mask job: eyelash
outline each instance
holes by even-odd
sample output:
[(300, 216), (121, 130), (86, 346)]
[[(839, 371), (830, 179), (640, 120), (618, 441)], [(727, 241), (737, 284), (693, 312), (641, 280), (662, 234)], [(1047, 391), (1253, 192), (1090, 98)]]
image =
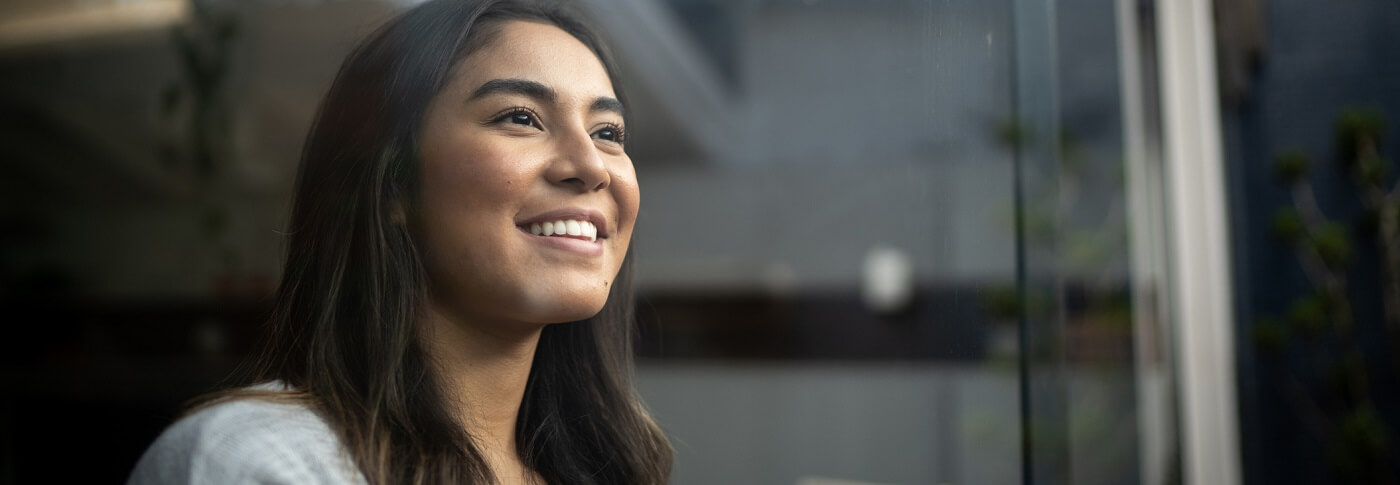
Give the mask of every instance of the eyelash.
[(538, 128), (542, 128), (538, 120), (540, 117), (533, 111), (527, 108), (521, 107), (514, 107), (504, 111), (491, 118), (490, 123), (495, 124), (497, 123), (512, 122), (514, 117), (518, 115), (525, 115), (529, 117), (529, 125)]
[(625, 146), (627, 138), (627, 134), (625, 129), (619, 125), (612, 123), (605, 123), (599, 131), (606, 130), (614, 131), (615, 135), (613, 140), (606, 140)]
[[(524, 115), (529, 117), (529, 121), (528, 125), (537, 128), (541, 128), (538, 114), (528, 108), (522, 107), (515, 107), (506, 110), (491, 118), (490, 123), (494, 124), (511, 122), (513, 124), (515, 116)], [(621, 126), (615, 123), (604, 123), (599, 131), (606, 130), (612, 130), (615, 134), (614, 139), (610, 140), (602, 139), (620, 145), (625, 145), (627, 137), (626, 130)]]

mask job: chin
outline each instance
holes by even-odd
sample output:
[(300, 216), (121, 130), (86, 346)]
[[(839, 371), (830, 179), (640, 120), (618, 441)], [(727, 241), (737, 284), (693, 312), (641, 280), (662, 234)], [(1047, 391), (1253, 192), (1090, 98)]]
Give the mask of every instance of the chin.
[(606, 304), (608, 294), (605, 292), (589, 291), (555, 293), (551, 295), (538, 295), (528, 300), (532, 300), (536, 303), (528, 305), (527, 313), (530, 315), (522, 320), (545, 324), (565, 323), (588, 319), (598, 314)]
[(574, 309), (576, 308), (563, 309), (545, 314), (538, 315), (534, 318), (528, 319), (545, 325), (561, 324), (575, 322), (585, 320), (596, 315), (601, 311), (602, 305), (595, 307), (584, 308)]

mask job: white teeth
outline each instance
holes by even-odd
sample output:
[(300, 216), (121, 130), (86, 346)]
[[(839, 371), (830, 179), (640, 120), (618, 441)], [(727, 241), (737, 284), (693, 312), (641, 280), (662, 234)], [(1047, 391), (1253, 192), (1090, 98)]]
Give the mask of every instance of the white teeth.
[(532, 223), (529, 228), (530, 232), (535, 235), (550, 236), (578, 236), (591, 241), (597, 241), (598, 231), (596, 225), (586, 220), (561, 220), (557, 221), (538, 223)]

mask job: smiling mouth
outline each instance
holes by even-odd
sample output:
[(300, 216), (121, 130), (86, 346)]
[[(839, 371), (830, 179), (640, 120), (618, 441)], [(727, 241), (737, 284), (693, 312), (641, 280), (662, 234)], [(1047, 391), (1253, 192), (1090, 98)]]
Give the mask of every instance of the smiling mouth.
[(522, 230), (535, 236), (567, 238), (576, 239), (591, 242), (595, 242), (599, 239), (597, 227), (592, 223), (585, 220), (564, 219), (554, 221), (516, 226)]

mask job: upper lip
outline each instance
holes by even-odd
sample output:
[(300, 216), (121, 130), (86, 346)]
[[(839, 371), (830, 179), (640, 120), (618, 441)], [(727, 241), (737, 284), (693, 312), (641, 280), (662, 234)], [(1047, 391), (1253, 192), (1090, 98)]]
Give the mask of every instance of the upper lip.
[(565, 220), (580, 220), (592, 223), (597, 229), (597, 235), (598, 239), (606, 238), (610, 231), (606, 219), (600, 211), (580, 208), (563, 208), (542, 213), (517, 221), (516, 224), (527, 229), (533, 224)]

